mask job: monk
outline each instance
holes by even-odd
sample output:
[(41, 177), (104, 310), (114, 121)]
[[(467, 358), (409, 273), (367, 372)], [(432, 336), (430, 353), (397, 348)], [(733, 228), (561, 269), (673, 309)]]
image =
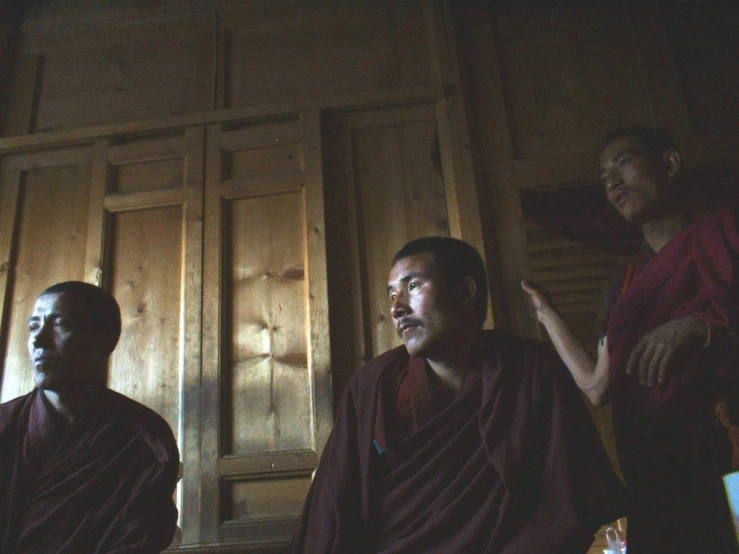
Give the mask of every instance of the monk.
[(738, 552), (720, 476), (732, 469), (731, 419), (736, 415), (737, 389), (736, 327), (739, 322), (739, 294), (737, 272), (739, 245), (735, 212), (730, 209), (696, 210), (700, 199), (682, 176), (682, 159), (672, 139), (660, 130), (638, 127), (618, 130), (606, 139), (600, 156), (601, 178), (607, 198), (627, 221), (640, 225), (645, 240), (630, 265), (616, 270), (607, 283), (604, 304), (606, 326), (599, 344), (597, 360), (593, 362), (539, 287), (524, 281), (521, 285), (531, 296), (537, 315), (579, 387), (595, 405), (612, 402), (616, 444), (628, 491), (628, 552), (634, 554), (709, 552), (713, 554)]
[(579, 392), (554, 352), (546, 344), (503, 331), (483, 331), (488, 295), (485, 269), (477, 251), (465, 242), (445, 237), (427, 237), (410, 242), (395, 255), (388, 283), (388, 299), (394, 324), (404, 345), (388, 351), (359, 369), (343, 394), (335, 426), (323, 452), (292, 547), (292, 553), (320, 554), (337, 553), (497, 553), (585, 553), (597, 528), (621, 515), (622, 484), (612, 469)]
[(120, 309), (114, 298), (104, 290), (83, 282), (64, 282), (48, 288), (39, 297), (30, 318), (28, 346), (36, 388), (26, 395), (0, 405), (0, 550), (3, 554), (48, 553), (82, 554), (122, 552), (158, 553), (169, 545), (176, 529), (177, 511), (172, 499), (177, 479), (179, 454), (172, 432), (166, 422), (152, 410), (106, 387), (107, 360), (117, 343), (121, 329)]

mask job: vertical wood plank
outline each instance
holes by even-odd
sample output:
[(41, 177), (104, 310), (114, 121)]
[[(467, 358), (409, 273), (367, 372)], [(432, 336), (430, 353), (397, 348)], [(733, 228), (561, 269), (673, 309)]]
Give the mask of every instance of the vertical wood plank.
[[(13, 248), (16, 239), (20, 190), (21, 186), (22, 174), (21, 170), (7, 171), (0, 166), (0, 341), (0, 360), (6, 360), (7, 342), (9, 336), (10, 312), (12, 302), (13, 276), (12, 260), (14, 255)], [(5, 364), (0, 365), (0, 393), (2, 390), (3, 379), (5, 375)]]
[(218, 463), (220, 456), (221, 431), (220, 426), (220, 378), (222, 318), (221, 310), (222, 288), (222, 199), (220, 193), (222, 166), (220, 141), (221, 137), (221, 124), (208, 125), (206, 132), (203, 263), (202, 350), (200, 475), (201, 485), (199, 508), (200, 512), (200, 533), (198, 543), (212, 543), (218, 541), (220, 505)]
[(181, 518), (184, 544), (197, 544), (199, 532), (201, 478), (200, 474), (201, 456), (200, 444), (201, 430), (201, 404), (200, 399), (202, 383), (201, 375), (202, 319), (202, 297), (203, 277), (202, 272), (203, 250), (203, 211), (204, 127), (190, 127), (185, 132), (185, 159), (184, 184), (187, 190), (187, 199), (183, 208), (184, 212), (183, 291), (182, 329), (184, 346), (183, 360), (181, 429), (181, 456), (183, 464)]
[(13, 91), (11, 95), (5, 128), (5, 136), (25, 135), (33, 132), (33, 124), (37, 108), (36, 103), (38, 95), (39, 81), (44, 57), (37, 55), (27, 55), (20, 58), (15, 77)]
[(104, 200), (107, 189), (109, 178), (108, 150), (110, 146), (110, 139), (100, 139), (94, 143), (92, 151), (92, 158), (90, 202), (88, 213), (88, 238), (86, 251), (85, 272), (85, 281), (106, 288), (104, 279), (108, 277), (103, 274), (103, 269), (106, 265), (107, 248), (105, 248), (108, 229)]
[(122, 320), (121, 339), (111, 357), (109, 384), (111, 388), (146, 405), (158, 413), (167, 421), (179, 443), (181, 408), (181, 379), (183, 362), (182, 323), (182, 307), (183, 209), (180, 204), (146, 209), (118, 212), (112, 215), (113, 229), (106, 282), (120, 305)]
[(330, 154), (325, 156), (326, 236), (329, 315), (331, 336), (331, 365), (334, 405), (338, 406), (341, 394), (355, 370), (367, 361), (367, 343), (372, 341), (366, 338), (364, 320), (364, 299), (368, 297), (362, 277), (364, 273), (361, 268), (360, 245), (356, 185), (354, 175), (354, 159), (352, 134), (347, 129), (334, 129), (338, 115), (327, 120), (322, 150)]
[(474, 108), (469, 114), (470, 130), (477, 147), (474, 151), (475, 170), (481, 183), (480, 192), (481, 209), (478, 213), (493, 239), (487, 258), (491, 297), (497, 322), (527, 336), (540, 333), (536, 320), (532, 315), (530, 305), (520, 289), (519, 280), (527, 274), (528, 264), (525, 232), (520, 198), (515, 185), (515, 176), (511, 170), (514, 153), (509, 127), (503, 84), (500, 73), (489, 4), (480, 0), (456, 9), (456, 35), (460, 43), (461, 56), (470, 61), (462, 75), (468, 91), (468, 105)]
[(320, 455), (330, 432), (333, 420), (332, 403), (331, 374), (329, 329), (324, 206), (324, 192), (321, 140), (321, 126), (319, 111), (311, 111), (300, 114), (303, 127), (303, 160), (306, 183), (305, 189), (307, 240), (306, 263), (308, 278), (309, 315), (307, 325), (309, 352), (309, 359), (311, 366), (313, 393), (314, 434), (313, 442), (316, 452)]
[[(436, 103), (436, 112), (443, 173), (444, 177), (451, 235), (464, 240), (476, 248), (484, 260), (486, 259), (485, 248), (480, 220), (480, 209), (475, 178), (470, 151), (468, 130), (465, 115), (465, 110), (461, 93), (457, 90)], [(451, 10), (447, 0), (443, 0), (436, 5), (428, 24), (429, 41), (439, 43), (436, 52), (440, 83), (460, 83), (460, 74), (453, 29), (449, 17)], [(488, 300), (488, 315), (486, 326), (492, 327), (494, 323), (494, 313)]]

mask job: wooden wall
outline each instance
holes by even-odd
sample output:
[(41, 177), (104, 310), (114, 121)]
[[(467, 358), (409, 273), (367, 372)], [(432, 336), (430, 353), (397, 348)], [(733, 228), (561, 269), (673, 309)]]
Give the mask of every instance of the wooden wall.
[[(739, 142), (737, 13), (728, 7), (707, 8), (698, 2), (604, 2), (387, 0), (323, 3), (211, 0), (169, 0), (151, 5), (132, 1), (91, 3), (66, 0), (34, 3), (21, 25), (4, 25), (1, 42), (19, 47), (0, 147), (0, 308), (1, 398), (5, 400), (31, 390), (24, 323), (40, 290), (66, 278), (100, 283), (116, 294), (123, 311), (124, 334), (110, 365), (110, 386), (155, 408), (172, 424), (182, 452), (183, 476), (178, 492), (183, 544), (204, 550), (277, 551), (290, 540), (308, 483), (332, 423), (332, 408), (357, 365), (396, 344), (384, 291), (390, 256), (407, 240), (432, 233), (460, 237), (479, 247), (488, 264), (495, 324), (530, 335), (541, 335), (518, 283), (522, 276), (545, 281), (583, 341), (592, 343), (594, 312), (603, 277), (621, 258), (566, 240), (525, 212), (521, 193), (596, 185), (598, 151), (603, 135), (619, 125), (656, 125), (675, 135), (691, 167), (703, 170), (735, 169)], [(611, 452), (608, 411), (593, 412)]]
[(55, 281), (81, 279), (107, 287), (118, 298), (123, 314), (123, 334), (110, 363), (109, 386), (156, 409), (171, 425), (180, 445), (183, 473), (178, 493), (182, 546), (267, 552), (285, 547), (293, 533), (312, 474), (332, 426), (334, 405), (358, 365), (397, 344), (385, 291), (391, 256), (408, 240), (430, 234), (454, 235), (484, 248), (451, 22), (441, 1), (313, 3), (172, 0), (151, 5), (138, 2), (94, 3), (65, 0), (37, 3), (25, 17), (4, 137), (0, 139), (0, 225), (1, 399), (8, 400), (32, 388), (25, 346), (27, 317), (38, 294)]
[(622, 126), (648, 125), (662, 128), (675, 137), (689, 167), (703, 171), (737, 168), (739, 147), (738, 102), (739, 47), (735, 38), (739, 29), (739, 9), (724, 3), (615, 1), (587, 3), (568, 1), (555, 2), (496, 0), (489, 2), (461, 2), (453, 14), (461, 64), (472, 149), (488, 253), (494, 256), (490, 267), (498, 266), (496, 319), (524, 333), (537, 333), (518, 280), (530, 275), (527, 230), (520, 192), (596, 184), (600, 144), (607, 133)]

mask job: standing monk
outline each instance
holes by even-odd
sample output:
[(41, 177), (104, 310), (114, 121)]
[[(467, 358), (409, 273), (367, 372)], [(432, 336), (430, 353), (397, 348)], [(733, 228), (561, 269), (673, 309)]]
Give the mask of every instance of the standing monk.
[(0, 551), (4, 554), (49, 553), (81, 554), (123, 552), (154, 553), (169, 546), (176, 528), (177, 510), (172, 499), (177, 479), (179, 453), (168, 423), (150, 409), (107, 388), (107, 360), (117, 343), (121, 329), (120, 309), (114, 298), (104, 290), (83, 282), (66, 282), (52, 286), (40, 295), (29, 321), (29, 349), (36, 388), (26, 395), (0, 405)]
[(621, 516), (621, 483), (615, 475), (579, 392), (554, 352), (539, 341), (522, 339), (507, 331), (481, 331), (487, 309), (486, 273), (480, 255), (467, 243), (446, 237), (429, 237), (410, 242), (394, 258), (387, 288), (392, 317), (404, 345), (386, 352), (357, 371), (344, 392), (333, 432), (327, 443), (304, 508), (301, 525), (293, 543), (292, 553), (319, 554), (418, 553), (573, 554), (586, 552), (598, 527)]
[(597, 362), (593, 362), (539, 288), (524, 281), (521, 286), (530, 294), (538, 316), (580, 388), (596, 406), (612, 400), (616, 444), (628, 491), (628, 542), (630, 554), (735, 553), (737, 549), (720, 476), (732, 469), (732, 448), (726, 424), (736, 402), (736, 348), (733, 330), (739, 321), (739, 281), (737, 277), (739, 245), (735, 214), (729, 209), (693, 213), (700, 199), (689, 195), (682, 179), (681, 158), (671, 138), (661, 131), (647, 128), (626, 128), (607, 137), (600, 157), (601, 177), (607, 197), (626, 220), (641, 226), (644, 238), (641, 248), (629, 266), (616, 270), (607, 283), (604, 303), (607, 325), (599, 344)]

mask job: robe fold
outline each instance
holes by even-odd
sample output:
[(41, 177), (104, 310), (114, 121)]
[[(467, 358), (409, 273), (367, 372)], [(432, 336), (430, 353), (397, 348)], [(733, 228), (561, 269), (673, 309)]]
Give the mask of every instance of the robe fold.
[[(734, 215), (728, 209), (717, 212), (700, 214), (642, 267), (638, 267), (634, 278), (622, 292), (610, 314), (608, 328), (609, 364), (616, 443), (629, 494), (628, 544), (630, 553), (737, 552), (720, 476), (731, 469), (731, 447), (725, 428), (717, 422), (714, 412), (718, 396), (737, 376), (737, 369), (719, 350), (697, 348), (681, 354), (678, 367), (672, 370), (666, 384), (653, 387), (641, 386), (635, 373), (628, 377), (625, 372), (629, 355), (640, 339), (651, 330), (669, 321), (691, 314), (716, 326), (736, 326), (739, 321), (739, 281), (736, 273), (739, 254), (739, 236)], [(642, 255), (636, 260), (650, 258)]]
[(179, 455), (171, 429), (160, 416), (148, 408), (111, 390), (104, 389), (93, 393), (97, 396), (89, 408), (71, 428), (47, 403), (42, 392), (38, 390), (0, 405), (0, 550), (3, 554), (48, 553), (149, 553), (162, 551), (170, 544), (176, 527), (177, 511), (172, 499), (177, 479)]
[[(623, 486), (613, 471), (578, 389), (554, 352), (539, 341), (525, 340), (505, 331), (483, 331), (478, 339), (482, 366), (467, 378), (453, 401), (443, 406), (434, 401), (423, 359), (410, 358), (404, 346), (391, 350), (361, 368), (346, 387), (333, 431), (323, 453), (292, 548), (293, 553), (522, 553), (585, 553), (593, 539), (594, 530), (623, 514)], [(410, 399), (398, 403), (398, 393), (407, 385)]]

